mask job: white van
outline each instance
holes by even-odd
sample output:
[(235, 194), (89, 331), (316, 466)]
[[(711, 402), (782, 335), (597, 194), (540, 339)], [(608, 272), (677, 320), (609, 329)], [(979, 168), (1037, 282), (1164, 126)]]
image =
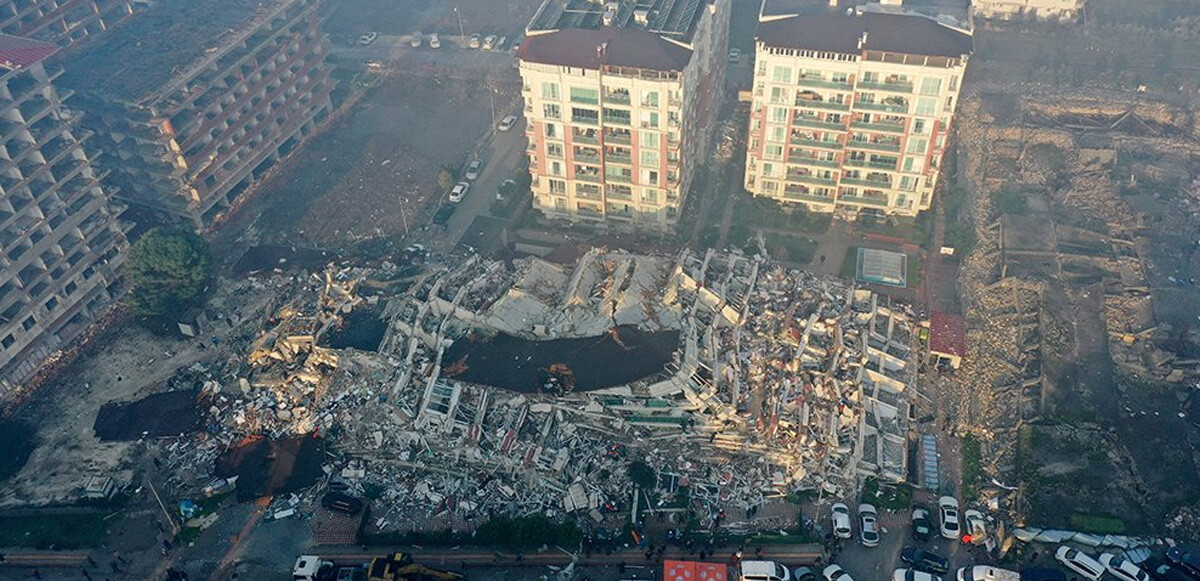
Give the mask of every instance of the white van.
[(960, 568), (957, 572), (957, 581), (1020, 581), (1020, 574), (1013, 571), (987, 566), (973, 566)]
[(741, 581), (791, 581), (791, 574), (787, 568), (773, 561), (742, 561), (741, 566), (740, 577)]
[(1090, 581), (1098, 581), (1105, 571), (1104, 566), (1094, 558), (1087, 554), (1072, 548), (1064, 545), (1059, 547), (1055, 554), (1055, 558), (1065, 566)]

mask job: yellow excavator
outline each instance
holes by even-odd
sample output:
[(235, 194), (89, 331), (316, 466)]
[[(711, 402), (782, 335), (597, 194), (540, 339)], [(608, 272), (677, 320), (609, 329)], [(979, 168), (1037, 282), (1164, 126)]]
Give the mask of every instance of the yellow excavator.
[(455, 572), (436, 569), (414, 563), (411, 555), (403, 552), (397, 552), (389, 556), (372, 558), (367, 573), (368, 581), (461, 581), (465, 579), (463, 574)]

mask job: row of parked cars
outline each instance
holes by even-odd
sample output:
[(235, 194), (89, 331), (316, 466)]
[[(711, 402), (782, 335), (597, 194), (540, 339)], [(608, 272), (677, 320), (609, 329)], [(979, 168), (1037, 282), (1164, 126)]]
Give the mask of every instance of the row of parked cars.
[[(970, 543), (977, 539), (982, 539), (986, 532), (986, 522), (982, 513), (976, 510), (968, 510), (960, 514), (958, 501), (954, 497), (944, 496), (938, 500), (938, 518), (937, 532), (941, 537), (952, 540), (961, 538), (965, 543)], [(864, 503), (858, 506), (859, 539), (862, 545), (869, 547), (877, 546), (879, 542), (878, 512), (873, 505)], [(935, 535), (935, 527), (930, 510), (922, 505), (915, 505), (912, 511), (912, 535), (915, 540), (928, 541)], [(852, 520), (849, 508), (845, 503), (837, 503), (832, 506), (831, 515), (834, 534), (839, 538), (848, 539), (853, 537)]]

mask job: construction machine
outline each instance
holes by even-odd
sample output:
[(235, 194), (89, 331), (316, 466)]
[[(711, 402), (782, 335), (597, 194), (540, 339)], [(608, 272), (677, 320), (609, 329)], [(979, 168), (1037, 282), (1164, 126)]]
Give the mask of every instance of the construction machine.
[(368, 581), (460, 581), (465, 579), (464, 574), (436, 569), (414, 563), (411, 555), (403, 552), (397, 552), (389, 556), (372, 558), (367, 573)]

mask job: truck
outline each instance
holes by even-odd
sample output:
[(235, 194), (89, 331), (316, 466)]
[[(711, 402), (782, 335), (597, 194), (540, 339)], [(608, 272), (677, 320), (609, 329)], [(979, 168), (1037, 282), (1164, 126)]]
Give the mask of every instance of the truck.
[(320, 559), (320, 557), (312, 555), (302, 555), (298, 557), (293, 569), (293, 581), (332, 581), (336, 575), (334, 563)]
[(400, 552), (396, 552), (391, 555), (373, 558), (367, 569), (367, 581), (460, 581), (465, 579), (464, 574), (436, 569), (414, 563), (411, 554)]

